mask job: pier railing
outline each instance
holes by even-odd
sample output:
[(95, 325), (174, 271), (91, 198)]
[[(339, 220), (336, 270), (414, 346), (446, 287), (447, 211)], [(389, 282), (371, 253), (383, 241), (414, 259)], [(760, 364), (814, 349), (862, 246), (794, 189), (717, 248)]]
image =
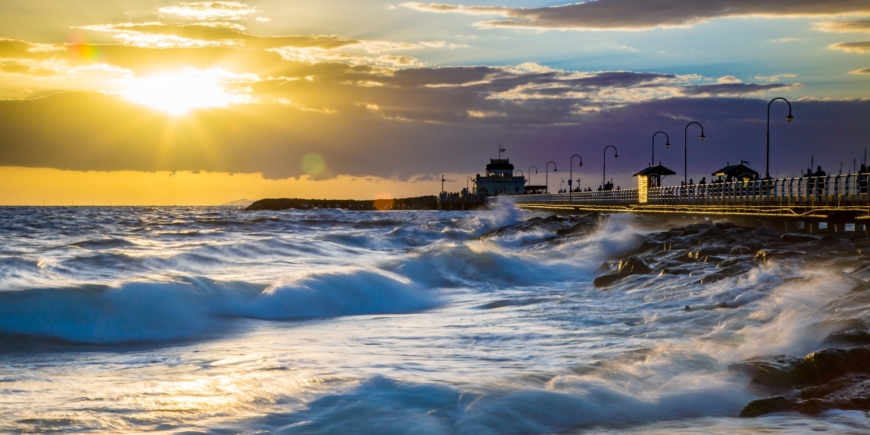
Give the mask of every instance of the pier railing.
[(565, 203), (621, 205), (641, 204), (640, 196), (646, 196), (644, 203), (649, 204), (748, 206), (836, 206), (870, 206), (868, 195), (868, 174), (849, 174), (817, 177), (809, 177), (715, 183), (696, 185), (656, 187), (648, 188), (645, 195), (639, 195), (638, 189), (628, 189), (604, 191), (515, 196), (515, 202), (524, 203)]

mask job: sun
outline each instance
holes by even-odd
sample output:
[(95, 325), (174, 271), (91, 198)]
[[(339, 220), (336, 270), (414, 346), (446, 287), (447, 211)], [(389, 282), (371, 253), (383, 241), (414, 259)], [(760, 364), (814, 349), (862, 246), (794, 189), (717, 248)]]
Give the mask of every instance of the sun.
[(240, 95), (228, 93), (217, 79), (212, 75), (187, 72), (159, 75), (134, 79), (129, 82), (121, 93), (127, 100), (176, 115), (181, 115), (197, 108), (224, 107), (232, 103), (240, 102)]

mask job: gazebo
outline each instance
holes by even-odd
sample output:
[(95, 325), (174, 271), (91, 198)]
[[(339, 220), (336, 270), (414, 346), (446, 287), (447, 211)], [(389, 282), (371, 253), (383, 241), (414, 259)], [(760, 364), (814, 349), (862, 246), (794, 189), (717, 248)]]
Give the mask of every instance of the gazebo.
[(733, 180), (744, 179), (754, 179), (758, 177), (758, 172), (745, 165), (750, 162), (742, 161), (737, 165), (731, 165), (729, 164), (725, 167), (713, 173), (712, 175), (718, 177), (724, 176)]
[(640, 182), (640, 178), (647, 177), (648, 181), (649, 187), (660, 187), (662, 177), (676, 174), (675, 172), (659, 164), (660, 165), (648, 167), (634, 174), (635, 177), (639, 177), (639, 184)]
[(632, 175), (638, 178), (638, 187), (639, 203), (647, 203), (648, 188), (652, 187), (660, 187), (663, 177), (676, 174), (676, 173), (660, 164), (656, 166), (650, 166)]

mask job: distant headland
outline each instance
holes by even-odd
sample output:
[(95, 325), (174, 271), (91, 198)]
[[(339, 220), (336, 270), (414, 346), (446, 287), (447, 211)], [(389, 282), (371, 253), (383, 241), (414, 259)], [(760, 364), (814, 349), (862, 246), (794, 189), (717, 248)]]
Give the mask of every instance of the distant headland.
[(317, 208), (326, 209), (367, 210), (437, 210), (437, 196), (422, 196), (420, 197), (389, 199), (360, 200), (316, 199), (286, 198), (272, 198), (258, 200), (244, 209), (248, 211), (270, 210), (274, 211), (296, 209), (304, 210)]

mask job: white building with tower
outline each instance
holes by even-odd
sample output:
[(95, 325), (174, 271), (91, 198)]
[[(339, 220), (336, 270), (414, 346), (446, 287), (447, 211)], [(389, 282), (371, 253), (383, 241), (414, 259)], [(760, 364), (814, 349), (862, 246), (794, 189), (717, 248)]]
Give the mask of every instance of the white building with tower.
[(490, 159), (490, 163), (486, 167), (486, 175), (482, 177), (479, 173), (474, 180), (473, 194), (494, 196), (506, 194), (510, 195), (523, 194), (525, 191), (526, 180), (524, 176), (514, 176), (514, 166), (510, 164), (509, 159)]

